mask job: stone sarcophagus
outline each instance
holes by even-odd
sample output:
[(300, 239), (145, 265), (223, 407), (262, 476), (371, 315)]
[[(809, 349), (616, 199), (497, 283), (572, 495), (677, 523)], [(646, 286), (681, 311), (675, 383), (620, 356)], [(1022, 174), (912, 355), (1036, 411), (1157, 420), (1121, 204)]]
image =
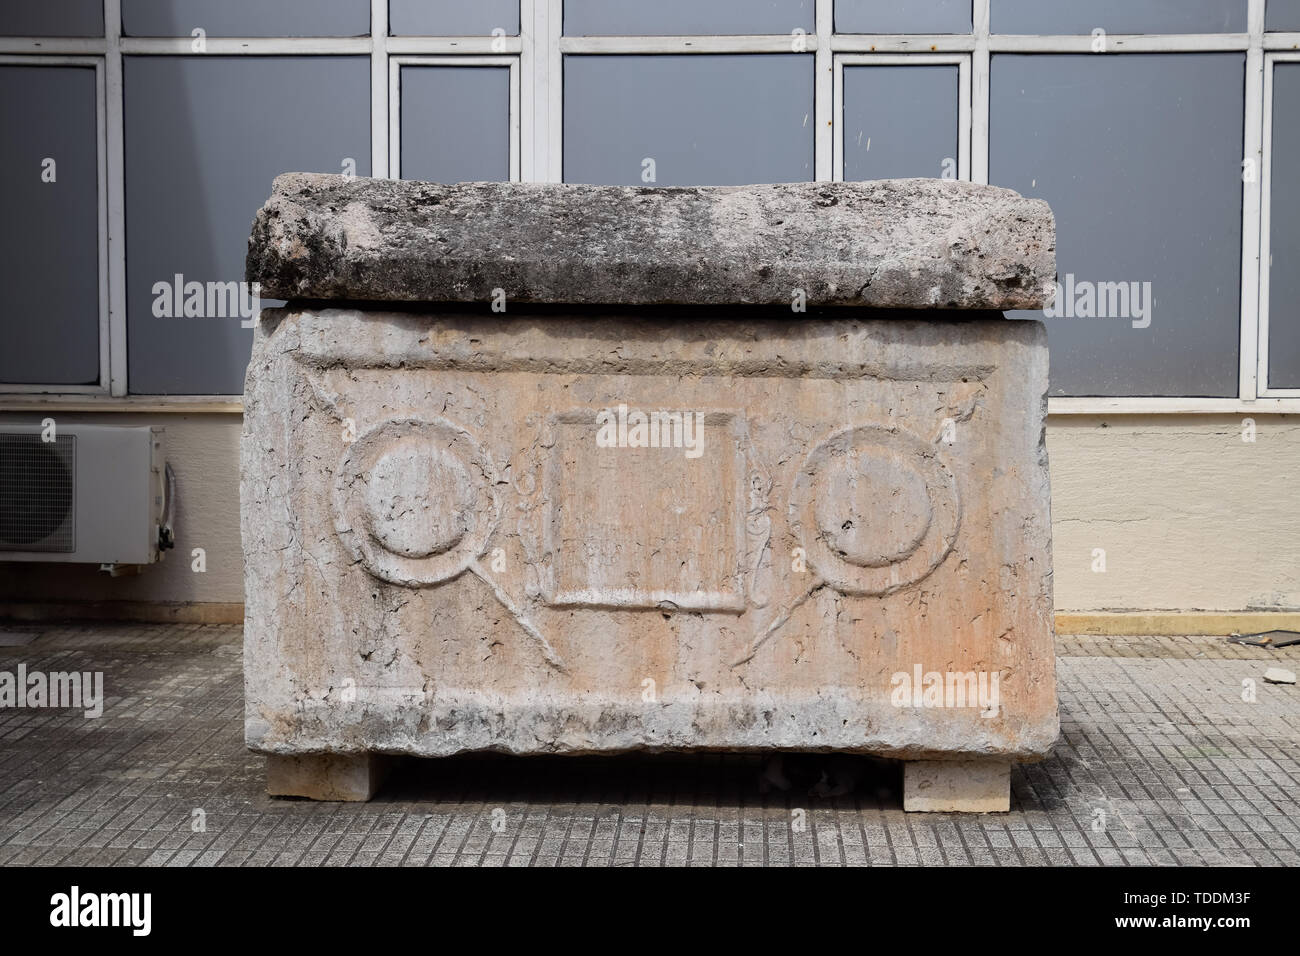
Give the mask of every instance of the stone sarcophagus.
[(440, 756), (479, 749), (524, 754), (643, 750), (842, 751), (903, 758), (909, 809), (1006, 809), (1010, 762), (1043, 757), (1058, 736), (1053, 650), (1048, 467), (1044, 443), (1048, 348), (1040, 323), (1004, 320), (999, 310), (1039, 307), (1054, 277), (1054, 226), (1047, 206), (995, 187), (929, 180), (684, 189), (505, 184), (440, 185), (292, 174), (278, 178), (251, 237), (247, 277), (289, 305), (262, 312), (246, 386), (241, 489), (246, 578), (247, 745), (268, 756), (270, 792), (340, 799), (368, 798), (384, 755)]

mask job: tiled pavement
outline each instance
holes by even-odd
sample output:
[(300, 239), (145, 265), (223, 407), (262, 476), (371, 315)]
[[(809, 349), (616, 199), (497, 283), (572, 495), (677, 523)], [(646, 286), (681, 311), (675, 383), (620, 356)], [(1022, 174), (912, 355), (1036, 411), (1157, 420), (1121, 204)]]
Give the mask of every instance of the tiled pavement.
[[(90, 720), (71, 710), (0, 710), (0, 864), (304, 865), (480, 865), (1199, 864), (1300, 864), (1300, 688), (1263, 683), (1269, 663), (1300, 670), (1300, 647), (1274, 652), (1228, 645), (1215, 638), (1062, 638), (1058, 643), (1063, 736), (1051, 759), (1013, 771), (1013, 807), (1009, 815), (904, 815), (896, 766), (874, 768), (852, 796), (833, 800), (758, 792), (759, 759), (748, 757), (472, 758), (410, 763), (370, 805), (321, 804), (265, 797), (261, 760), (243, 749), (240, 631), (234, 627), (98, 625), (46, 629), (27, 647), (0, 647), (0, 671), (105, 671), (105, 716)], [(1255, 701), (1243, 701), (1243, 680), (1255, 681)]]

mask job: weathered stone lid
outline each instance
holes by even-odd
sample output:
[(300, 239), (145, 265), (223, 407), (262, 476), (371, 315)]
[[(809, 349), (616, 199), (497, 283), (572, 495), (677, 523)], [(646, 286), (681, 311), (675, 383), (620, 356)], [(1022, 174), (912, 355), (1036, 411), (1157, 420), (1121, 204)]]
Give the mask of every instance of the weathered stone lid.
[(289, 172), (276, 178), (271, 197), (257, 214), (249, 242), (247, 279), (260, 282), (264, 298), (416, 302), (489, 302), (500, 288), (511, 303), (594, 305), (787, 305), (802, 291), (808, 305), (916, 309), (1036, 309), (1044, 306), (1055, 275), (1055, 222), (1047, 204), (999, 187), (933, 179), (678, 188), (649, 188), (523, 183), (464, 183), (452, 185)]

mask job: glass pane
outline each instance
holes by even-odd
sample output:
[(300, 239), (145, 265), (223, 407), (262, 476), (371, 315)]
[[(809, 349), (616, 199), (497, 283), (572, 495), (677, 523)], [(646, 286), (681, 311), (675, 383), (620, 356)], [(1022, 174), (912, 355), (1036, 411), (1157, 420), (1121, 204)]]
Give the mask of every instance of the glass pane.
[(262, 37), (267, 36), (357, 36), (370, 33), (370, 6), (368, 0), (191, 0), (121, 0), (123, 34), (130, 36), (190, 36), (195, 28), (202, 28), (208, 36)]
[(844, 115), (840, 133), (844, 138), (844, 180), (860, 180), (917, 177), (957, 178), (959, 73), (956, 65), (931, 65), (927, 66), (845, 66), (843, 71)]
[(1046, 319), (1052, 351), (1051, 392), (1057, 395), (1235, 396), (1238, 392), (1244, 59), (1241, 54), (1002, 55), (993, 58), (991, 77), (990, 175), (993, 182), (1049, 201), (1057, 218), (1057, 255), (1062, 294)]
[(369, 57), (158, 57), (130, 56), (124, 60), (128, 342), (130, 391), (145, 394), (240, 394), (251, 345), (252, 329), (241, 327), (251, 303), (241, 287), (247, 242), (254, 214), (269, 196), (274, 175), (289, 171), (369, 173), (370, 142)]
[(565, 182), (636, 185), (717, 185), (798, 181), (813, 179), (813, 58), (794, 55), (693, 55), (653, 56), (568, 56), (564, 64), (564, 176)]
[(509, 69), (505, 67), (407, 67), (401, 69), (401, 174), (404, 179), (452, 183), (466, 181), (508, 181), (510, 177), (509, 160)]
[(1268, 383), (1270, 387), (1300, 388), (1300, 183), (1292, 172), (1300, 155), (1300, 63), (1283, 62), (1275, 65), (1274, 70), (1270, 196), (1269, 347)]
[(991, 0), (991, 30), (995, 33), (1028, 34), (1091, 34), (1094, 29), (1102, 29), (1109, 34), (1246, 32), (1247, 28), (1247, 0), (1070, 0)]
[(95, 71), (88, 67), (0, 66), (0, 128), (21, 133), (0, 139), (0, 247), (0, 342), (0, 382), (15, 384), (96, 384), (99, 380), (99, 336), (98, 193)]
[(815, 32), (815, 0), (658, 0), (648, 3), (643, 0), (564, 0), (564, 31), (566, 35), (748, 35), (787, 34), (798, 28), (808, 33)]
[(518, 35), (520, 28), (519, 0), (442, 0), (432, 3), (427, 0), (389, 0), (389, 33), (394, 35), (437, 36), (490, 36), (497, 27), (504, 30), (506, 35)]
[(16, 0), (6, 0), (0, 7), (0, 36), (64, 36), (79, 37), (104, 35), (103, 0), (27, 0), (23, 3)]
[(834, 10), (836, 32), (861, 34), (946, 33), (969, 33), (973, 29), (971, 0), (917, 0), (904, 4), (891, 0), (836, 0)]
[(1300, 32), (1300, 0), (1268, 0), (1266, 7), (1266, 30), (1280, 32)]

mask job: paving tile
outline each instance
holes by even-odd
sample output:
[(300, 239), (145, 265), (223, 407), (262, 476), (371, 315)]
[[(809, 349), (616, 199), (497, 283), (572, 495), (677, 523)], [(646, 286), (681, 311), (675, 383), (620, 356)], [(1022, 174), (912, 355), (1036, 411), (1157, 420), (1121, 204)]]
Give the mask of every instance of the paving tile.
[[(406, 762), (371, 804), (324, 804), (267, 798), (263, 790), (263, 760), (244, 749), (240, 629), (236, 627), (88, 624), (40, 627), (41, 640), (23, 648), (0, 648), (0, 669), (104, 671), (105, 713), (98, 721), (55, 710), (0, 710), (0, 865), (334, 866), (349, 865), (521, 866), (1058, 865), (1098, 866), (1297, 865), (1300, 860), (1300, 700), (1294, 688), (1262, 683), (1262, 671), (1275, 662), (1296, 669), (1300, 647), (1268, 652), (1205, 638), (1061, 636), (1058, 642), (1062, 737), (1049, 759), (1012, 770), (1012, 812), (985, 816), (903, 814), (897, 773), (871, 769), (855, 794), (832, 799), (759, 791), (762, 757), (742, 755), (670, 755), (514, 760), (496, 755)], [(1256, 677), (1256, 700), (1242, 701), (1242, 679)]]

